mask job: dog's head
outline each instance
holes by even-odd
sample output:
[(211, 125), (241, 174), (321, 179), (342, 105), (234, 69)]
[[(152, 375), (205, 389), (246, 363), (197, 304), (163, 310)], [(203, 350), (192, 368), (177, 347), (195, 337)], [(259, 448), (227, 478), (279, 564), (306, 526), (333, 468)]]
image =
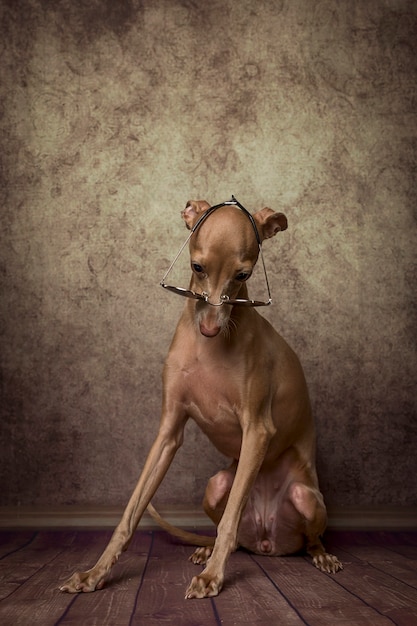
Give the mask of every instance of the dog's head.
[[(261, 241), (272, 237), (280, 231), (286, 230), (288, 226), (287, 217), (282, 213), (273, 211), (272, 209), (266, 207), (256, 212), (253, 216), (255, 221), (261, 238)], [(195, 201), (191, 200), (187, 202), (185, 209), (180, 213), (185, 222), (188, 229), (192, 229), (197, 221), (210, 207), (207, 201), (199, 200)]]
[[(208, 295), (206, 300), (198, 300), (195, 305), (195, 319), (201, 333), (207, 337), (214, 337), (229, 328), (230, 317), (234, 306), (227, 301), (248, 300), (247, 281), (251, 275), (259, 254), (259, 244), (265, 239), (272, 237), (278, 232), (287, 228), (287, 220), (284, 214), (265, 208), (255, 213), (253, 217), (259, 236), (259, 242), (254, 228), (249, 217), (234, 205), (224, 205), (214, 211), (196, 230), (190, 240), (190, 261), (192, 273), (190, 289), (198, 293)], [(188, 229), (192, 229), (205, 212), (210, 208), (208, 202), (201, 201), (189, 201), (181, 214)]]

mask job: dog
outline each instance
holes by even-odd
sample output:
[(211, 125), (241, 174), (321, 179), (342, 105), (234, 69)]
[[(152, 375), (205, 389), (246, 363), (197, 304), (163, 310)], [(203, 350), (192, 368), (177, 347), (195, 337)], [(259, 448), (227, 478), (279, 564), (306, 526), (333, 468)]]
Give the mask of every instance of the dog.
[[(261, 243), (287, 228), (285, 214), (265, 208), (251, 214), (233, 197), (230, 201), (212, 207), (205, 201), (189, 201), (181, 214), (190, 232), (188, 237), (191, 272), (189, 289), (175, 288), (162, 281), (162, 286), (187, 298), (164, 365), (162, 413), (159, 430), (148, 456), (139, 480), (112, 538), (94, 567), (88, 571), (75, 573), (59, 589), (70, 593), (89, 592), (102, 588), (111, 568), (128, 545), (146, 508), (167, 529), (199, 546), (190, 559), (195, 563), (205, 564), (205, 569), (193, 578), (186, 592), (185, 598), (200, 598), (216, 596), (222, 588), (228, 556), (240, 546), (256, 554), (272, 556), (286, 555), (305, 550), (312, 558), (314, 565), (323, 572), (335, 573), (343, 567), (337, 557), (326, 552), (321, 541), (327, 522), (326, 508), (319, 487), (315, 464), (315, 431), (305, 377), (297, 356), (285, 341), (257, 310), (258, 306), (270, 304), (271, 299), (262, 302), (249, 299), (247, 283), (259, 258), (264, 265)], [(189, 418), (193, 418), (217, 449), (232, 461), (230, 466), (209, 479), (204, 498), (204, 510), (217, 527), (217, 538), (203, 538), (175, 529), (161, 519), (150, 503), (183, 440), (184, 427)]]

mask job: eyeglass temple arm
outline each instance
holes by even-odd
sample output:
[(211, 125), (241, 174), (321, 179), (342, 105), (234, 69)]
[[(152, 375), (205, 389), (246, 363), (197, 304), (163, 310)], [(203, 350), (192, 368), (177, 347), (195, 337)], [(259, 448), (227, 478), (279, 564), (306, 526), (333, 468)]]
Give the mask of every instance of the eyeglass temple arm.
[(165, 286), (165, 280), (168, 275), (177, 261), (182, 252), (188, 243), (194, 231), (195, 230), (191, 230), (188, 237), (187, 238), (180, 248), (177, 254), (166, 272), (160, 282), (160, 286)]

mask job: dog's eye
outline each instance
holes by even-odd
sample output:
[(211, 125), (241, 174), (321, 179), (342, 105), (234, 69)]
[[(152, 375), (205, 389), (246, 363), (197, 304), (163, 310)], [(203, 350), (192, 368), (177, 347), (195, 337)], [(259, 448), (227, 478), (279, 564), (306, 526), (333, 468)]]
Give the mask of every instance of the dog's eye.
[(192, 263), (192, 269), (197, 273), (202, 273), (203, 271), (203, 270), (202, 266), (197, 263)]
[(236, 280), (237, 280), (240, 282), (245, 282), (250, 277), (250, 273), (248, 272), (241, 272), (236, 276)]

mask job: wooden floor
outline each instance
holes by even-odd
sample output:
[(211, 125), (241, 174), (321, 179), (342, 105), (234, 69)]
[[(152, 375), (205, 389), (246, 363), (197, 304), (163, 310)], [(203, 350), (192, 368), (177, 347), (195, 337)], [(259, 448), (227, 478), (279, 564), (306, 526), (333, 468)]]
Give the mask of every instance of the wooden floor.
[(0, 531), (0, 622), (2, 626), (38, 625), (105, 626), (157, 625), (170, 624), (177, 626), (254, 626), (338, 625), (353, 626), (417, 625), (417, 532), (331, 532), (326, 539), (326, 546), (344, 562), (344, 570), (335, 575), (326, 575), (316, 570), (307, 557), (297, 556), (283, 558), (257, 557), (238, 550), (229, 561), (224, 589), (217, 598), (204, 600), (184, 600), (184, 592), (192, 576), (201, 569), (187, 560), (193, 549), (159, 531), (138, 531), (128, 551), (121, 557), (104, 589), (91, 594), (70, 595), (59, 592), (57, 587), (76, 569), (89, 567), (94, 563), (110, 537), (110, 531), (41, 530)]

